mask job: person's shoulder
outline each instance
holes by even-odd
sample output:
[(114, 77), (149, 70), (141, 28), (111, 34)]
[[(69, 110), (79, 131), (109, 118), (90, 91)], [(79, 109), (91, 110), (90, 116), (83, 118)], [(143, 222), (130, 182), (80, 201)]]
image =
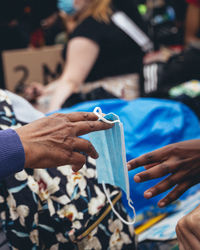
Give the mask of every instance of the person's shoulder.
[(86, 30), (90, 29), (93, 30), (94, 28), (94, 30), (98, 28), (101, 28), (106, 26), (105, 22), (101, 21), (97, 21), (96, 19), (91, 16), (90, 16), (86, 18), (77, 26), (78, 27), (74, 30), (76, 31), (77, 30), (88, 29)]
[(97, 20), (90, 16), (91, 17), (88, 17), (81, 22), (70, 35), (70, 39), (77, 37), (85, 37), (90, 39), (98, 43), (99, 43), (100, 39), (100, 38), (105, 31), (106, 25), (104, 22), (97, 21)]

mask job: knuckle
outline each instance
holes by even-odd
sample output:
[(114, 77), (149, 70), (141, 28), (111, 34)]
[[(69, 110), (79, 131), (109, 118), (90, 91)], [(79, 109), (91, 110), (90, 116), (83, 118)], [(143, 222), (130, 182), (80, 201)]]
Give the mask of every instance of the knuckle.
[(133, 167), (139, 167), (140, 165), (139, 161), (136, 159), (133, 160), (128, 163)]
[(177, 224), (176, 228), (176, 232), (181, 231), (185, 226), (185, 218), (184, 217), (180, 219)]
[(83, 119), (86, 120), (90, 119), (89, 118), (89, 114), (88, 113), (84, 113), (83, 115)]
[(168, 174), (170, 172), (170, 168), (169, 165), (165, 164), (161, 164), (160, 166), (161, 170), (164, 175)]
[(180, 227), (186, 226), (185, 225), (185, 217), (184, 217), (182, 218), (178, 221), (179, 228)]
[(65, 152), (65, 156), (64, 156), (66, 160), (67, 160), (71, 159), (73, 155), (73, 151), (72, 150), (68, 150)]
[(176, 200), (177, 196), (177, 193), (173, 192), (169, 194), (168, 199), (171, 203), (173, 201)]
[(159, 186), (157, 186), (150, 189), (150, 191), (154, 194), (152, 195), (157, 195), (161, 193), (162, 193), (162, 188)]
[(174, 186), (176, 183), (176, 182), (173, 178), (170, 178), (166, 179), (167, 186), (170, 187)]
[(169, 204), (171, 201), (171, 199), (169, 195), (167, 197), (162, 200), (167, 204)]
[(144, 156), (146, 161), (148, 164), (152, 163), (153, 159), (153, 155), (149, 153)]
[(140, 178), (144, 181), (150, 179), (150, 177), (151, 177), (149, 172), (147, 171), (145, 172), (143, 172), (139, 174)]
[(60, 113), (56, 113), (50, 116), (50, 117), (54, 119), (57, 119), (62, 117)]
[(192, 227), (190, 228), (195, 228), (196, 227), (197, 219), (195, 215), (196, 214), (191, 214), (193, 213), (189, 214), (190, 215), (186, 216), (186, 222), (187, 226)]
[(90, 127), (92, 130), (95, 126), (94, 122), (90, 121), (87, 122), (89, 127)]
[(73, 150), (75, 142), (75, 138), (71, 136), (67, 136), (65, 142), (67, 145), (68, 147), (69, 145), (71, 149), (72, 148)]
[(175, 153), (176, 149), (177, 151), (177, 146), (174, 142), (174, 144), (167, 145), (166, 148), (167, 152), (170, 153)]

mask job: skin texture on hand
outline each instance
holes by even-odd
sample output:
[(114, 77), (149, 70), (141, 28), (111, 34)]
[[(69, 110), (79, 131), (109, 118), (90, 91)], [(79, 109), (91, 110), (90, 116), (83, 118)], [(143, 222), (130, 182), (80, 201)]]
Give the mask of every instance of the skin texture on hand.
[(25, 168), (49, 168), (69, 164), (73, 165), (73, 171), (77, 171), (85, 164), (86, 158), (82, 153), (83, 153), (95, 159), (98, 158), (98, 154), (92, 144), (87, 140), (77, 137), (94, 131), (109, 129), (113, 126), (96, 120), (99, 118), (94, 113), (80, 112), (65, 114), (56, 114), (40, 119), (25, 126), (15, 129), (21, 140), (25, 153)]
[(162, 199), (158, 203), (158, 207), (163, 207), (169, 204), (180, 197), (182, 194), (195, 184), (199, 183), (200, 179), (200, 140), (190, 140), (186, 141), (165, 146), (165, 147), (143, 155), (128, 162), (128, 169), (130, 170), (135, 169), (143, 165), (146, 170), (133, 176), (136, 182), (142, 182), (165, 176), (167, 175), (167, 177), (157, 184), (144, 192), (144, 197), (148, 199), (153, 197), (168, 190), (174, 186), (173, 190), (169, 193)]
[(196, 208), (191, 212), (179, 220), (179, 221), (176, 227), (177, 239), (178, 239), (179, 247), (180, 250), (199, 250), (200, 248), (200, 206), (199, 206)]

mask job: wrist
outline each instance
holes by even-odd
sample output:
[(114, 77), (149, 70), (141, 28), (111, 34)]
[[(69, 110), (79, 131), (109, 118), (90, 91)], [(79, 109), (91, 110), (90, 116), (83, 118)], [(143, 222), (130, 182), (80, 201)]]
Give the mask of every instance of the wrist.
[(30, 152), (30, 147), (28, 143), (25, 141), (27, 141), (24, 135), (22, 134), (24, 134), (23, 129), (23, 127), (19, 128), (15, 130), (19, 137), (22, 145), (23, 146), (24, 154), (24, 168), (30, 167), (28, 166), (31, 165), (31, 155), (35, 155), (34, 154), (33, 152)]
[(6, 129), (8, 130), (0, 131), (1, 136), (0, 137), (0, 145), (1, 151), (0, 149), (1, 159), (1, 163), (0, 161), (1, 169), (1, 178), (23, 170), (25, 162), (25, 156), (24, 149), (19, 136), (18, 135), (15, 130), (11, 129)]

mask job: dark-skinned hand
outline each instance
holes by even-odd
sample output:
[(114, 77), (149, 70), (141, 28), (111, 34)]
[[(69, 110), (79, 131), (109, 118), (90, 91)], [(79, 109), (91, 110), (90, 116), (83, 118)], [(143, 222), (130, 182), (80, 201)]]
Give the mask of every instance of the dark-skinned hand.
[(25, 153), (25, 168), (49, 168), (69, 164), (73, 165), (73, 170), (77, 171), (86, 163), (86, 156), (81, 153), (83, 153), (95, 159), (98, 158), (98, 154), (92, 144), (87, 140), (77, 137), (94, 131), (109, 129), (113, 126), (96, 120), (99, 118), (94, 113), (80, 112), (76, 113), (66, 114), (56, 114), (43, 118), (17, 129), (16, 130), (21, 140)]
[(157, 184), (144, 192), (144, 197), (148, 199), (153, 197), (170, 189), (174, 187), (172, 191), (169, 193), (162, 199), (158, 203), (158, 207), (163, 207), (169, 204), (180, 197), (183, 193), (195, 184), (199, 183), (200, 179), (200, 140), (191, 140), (187, 141), (181, 142), (165, 146), (165, 147), (143, 155), (128, 162), (128, 169), (130, 170), (135, 169), (144, 165), (145, 171), (139, 173), (134, 176), (135, 182), (142, 182), (165, 176), (167, 175), (167, 177)]

